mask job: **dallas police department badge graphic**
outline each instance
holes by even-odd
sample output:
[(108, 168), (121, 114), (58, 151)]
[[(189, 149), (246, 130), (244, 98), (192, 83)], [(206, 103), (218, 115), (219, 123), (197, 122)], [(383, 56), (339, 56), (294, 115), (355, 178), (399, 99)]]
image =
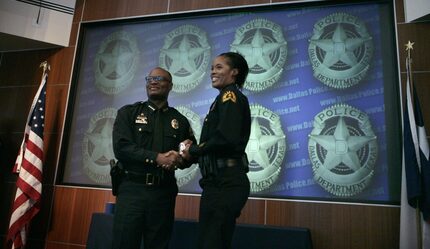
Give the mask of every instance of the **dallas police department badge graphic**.
[(373, 47), (372, 38), (369, 34), (364, 23), (356, 17), (345, 13), (334, 13), (320, 20), (314, 24), (313, 35), (309, 41), (309, 45), (308, 52), (314, 73), (314, 77), (326, 85), (338, 89), (344, 89), (352, 86), (360, 82), (366, 75), (369, 69), (369, 65), (373, 55)]
[(246, 23), (237, 29), (235, 34), (235, 38), (231, 46), (231, 51), (238, 52), (243, 55), (248, 63), (250, 69), (244, 88), (249, 90), (258, 92), (268, 88), (277, 82), (282, 74), (284, 65), (287, 59), (287, 43), (284, 37), (281, 26), (267, 19), (257, 18)]
[(246, 148), (246, 152), (248, 156), (249, 164), (249, 170), (248, 175), (251, 186), (251, 192), (259, 192), (269, 188), (278, 178), (281, 170), (281, 166), (285, 155), (286, 147), (286, 142), (285, 135), (282, 129), (280, 118), (277, 114), (266, 108), (258, 104), (252, 104), (250, 107), (252, 120), (250, 137)]
[(165, 36), (164, 46), (160, 51), (159, 61), (160, 67), (166, 68), (172, 74), (173, 80), (173, 91), (181, 93), (187, 92), (195, 88), (203, 79), (208, 68), (211, 54), (210, 53), (211, 48), (208, 43), (206, 32), (194, 25), (183, 25), (170, 32)]
[[(191, 110), (183, 106), (179, 106), (175, 107), (179, 112), (187, 118), (190, 123), (192, 130), (198, 142), (200, 138), (200, 134), (202, 126), (199, 115)], [(175, 171), (175, 174), (177, 181), (178, 186), (180, 187), (186, 184), (192, 180), (193, 179), (194, 179), (199, 169), (198, 164), (193, 164), (191, 167), (181, 170), (180, 169)]]
[(94, 61), (95, 85), (99, 90), (108, 95), (114, 95), (122, 91), (131, 84), (139, 65), (139, 52), (137, 40), (133, 34), (125, 31), (121, 31), (113, 33), (103, 40), (99, 48)]
[(93, 181), (98, 184), (106, 184), (110, 183), (110, 167), (109, 160), (115, 158), (114, 155), (112, 143), (112, 138), (113, 124), (116, 116), (117, 110), (113, 108), (105, 108), (94, 115), (90, 120), (87, 131), (85, 133), (82, 143), (83, 167), (85, 174)]
[(374, 173), (374, 167), (378, 156), (377, 139), (374, 133), (368, 115), (357, 109), (345, 104), (338, 104), (323, 110), (314, 117), (314, 128), (309, 136), (308, 151), (312, 166), (315, 181), (328, 192), (339, 197), (351, 197), (363, 191), (371, 180)]

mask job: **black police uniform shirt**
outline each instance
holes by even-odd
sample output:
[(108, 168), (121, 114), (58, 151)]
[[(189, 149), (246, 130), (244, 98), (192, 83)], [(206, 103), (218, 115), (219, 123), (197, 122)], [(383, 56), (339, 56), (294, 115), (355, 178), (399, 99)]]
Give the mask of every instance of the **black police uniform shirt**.
[[(175, 109), (166, 105), (158, 110), (155, 104), (151, 103), (150, 101), (146, 101), (124, 106), (118, 110), (113, 129), (113, 147), (115, 156), (123, 165), (126, 170), (138, 173), (146, 173), (161, 169), (157, 165), (156, 160), (157, 154), (166, 152), (172, 150), (178, 151), (179, 143), (187, 139), (196, 141), (187, 118), (180, 113)], [(159, 111), (163, 122), (160, 124), (156, 124), (156, 119), (157, 111)], [(163, 132), (161, 140), (155, 135), (157, 131)], [(187, 163), (180, 168), (190, 167), (191, 163)], [(162, 146), (157, 149), (152, 148), (155, 144)]]
[(250, 134), (251, 118), (249, 104), (247, 97), (241, 92), (236, 84), (230, 84), (222, 89), (214, 101), (204, 121), (199, 146), (190, 146), (190, 154), (193, 156), (199, 156), (209, 154), (217, 158), (240, 158), (244, 155), (246, 146), (248, 142)]

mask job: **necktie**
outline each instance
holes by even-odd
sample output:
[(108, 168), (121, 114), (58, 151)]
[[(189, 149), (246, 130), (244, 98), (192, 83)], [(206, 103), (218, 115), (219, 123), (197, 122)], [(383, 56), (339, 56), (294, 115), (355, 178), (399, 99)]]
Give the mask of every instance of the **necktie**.
[(158, 152), (164, 152), (163, 149), (163, 143), (164, 129), (163, 114), (161, 109), (159, 109), (155, 111), (154, 123), (153, 136), (152, 150)]

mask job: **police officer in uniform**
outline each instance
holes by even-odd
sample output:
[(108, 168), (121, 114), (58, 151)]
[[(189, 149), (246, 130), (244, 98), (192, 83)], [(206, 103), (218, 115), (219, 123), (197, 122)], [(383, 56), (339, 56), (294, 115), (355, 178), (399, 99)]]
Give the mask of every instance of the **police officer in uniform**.
[(148, 101), (127, 105), (118, 110), (113, 129), (113, 147), (115, 155), (124, 171), (124, 175), (118, 190), (114, 217), (113, 234), (113, 249), (139, 249), (143, 237), (144, 249), (167, 249), (173, 227), (175, 202), (178, 190), (174, 173), (174, 169), (190, 167), (191, 163), (184, 160), (178, 154), (179, 143), (186, 139), (195, 140), (193, 133), (187, 118), (168, 105), (168, 95), (172, 88), (172, 77), (168, 71), (157, 67), (152, 70), (146, 78), (146, 88)]
[(198, 145), (189, 140), (184, 142), (186, 148), (183, 152), (183, 157), (190, 160), (198, 158), (198, 160), (202, 175), (200, 185), (203, 189), (200, 203), (198, 249), (226, 249), (231, 248), (231, 242), (236, 222), (247, 200), (250, 190), (250, 184), (247, 176), (248, 168), (248, 163), (245, 150), (250, 134), (251, 119), (249, 103), (247, 98), (240, 90), (245, 82), (249, 70), (246, 60), (238, 53), (229, 52), (221, 54), (214, 59), (211, 71), (212, 86), (219, 90), (219, 94), (211, 106), (203, 125), (200, 142)]

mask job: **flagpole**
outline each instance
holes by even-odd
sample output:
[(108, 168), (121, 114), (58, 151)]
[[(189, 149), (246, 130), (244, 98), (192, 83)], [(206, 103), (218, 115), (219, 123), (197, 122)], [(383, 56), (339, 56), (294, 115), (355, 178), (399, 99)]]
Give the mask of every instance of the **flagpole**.
[[(407, 53), (406, 63), (407, 73), (407, 79), (409, 83), (410, 84), (405, 87), (409, 87), (410, 92), (413, 93), (414, 91), (412, 69), (411, 64), (412, 66), (411, 50), (413, 50), (413, 48), (414, 42), (409, 41), (407, 42), (409, 43), (405, 44)], [(415, 200), (417, 201), (415, 211), (416, 220), (417, 232), (417, 245), (418, 249), (422, 249), (422, 232), (421, 215), (419, 203), (419, 199)], [(411, 102), (414, 103), (414, 96), (415, 95), (411, 94)], [(414, 108), (413, 104), (412, 107)]]
[[(413, 50), (413, 48), (414, 42), (409, 41), (407, 42), (409, 43), (405, 44), (407, 53), (406, 63), (407, 71), (407, 77), (409, 81), (410, 86), (409, 87), (410, 92), (413, 93), (413, 78), (411, 64), (412, 66), (411, 50)], [(411, 102), (414, 103), (414, 97), (412, 93), (411, 96)]]

